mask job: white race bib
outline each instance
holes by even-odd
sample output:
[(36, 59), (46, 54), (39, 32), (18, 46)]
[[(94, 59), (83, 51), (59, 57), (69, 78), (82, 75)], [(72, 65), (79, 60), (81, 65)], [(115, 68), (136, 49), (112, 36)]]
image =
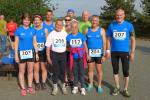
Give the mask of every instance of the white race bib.
[(89, 49), (89, 53), (90, 57), (101, 57), (101, 53), (102, 55), (101, 50), (102, 49)]
[(44, 43), (37, 43), (38, 51), (43, 51), (43, 50), (45, 47)]
[(119, 40), (124, 40), (126, 37), (126, 32), (114, 32), (113, 35), (114, 39)]
[(32, 50), (24, 50), (20, 51), (20, 58), (23, 59), (28, 59), (33, 58), (33, 55)]
[(83, 44), (82, 43), (81, 39), (71, 39), (70, 44), (72, 47), (79, 47)]
[(55, 39), (54, 42), (54, 47), (66, 47), (66, 41), (63, 39)]

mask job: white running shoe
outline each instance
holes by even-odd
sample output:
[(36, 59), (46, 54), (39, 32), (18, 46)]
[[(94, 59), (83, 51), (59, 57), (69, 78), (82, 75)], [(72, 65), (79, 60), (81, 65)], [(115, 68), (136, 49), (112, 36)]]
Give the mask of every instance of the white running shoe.
[(78, 87), (73, 87), (72, 93), (75, 94), (79, 93), (78, 92)]

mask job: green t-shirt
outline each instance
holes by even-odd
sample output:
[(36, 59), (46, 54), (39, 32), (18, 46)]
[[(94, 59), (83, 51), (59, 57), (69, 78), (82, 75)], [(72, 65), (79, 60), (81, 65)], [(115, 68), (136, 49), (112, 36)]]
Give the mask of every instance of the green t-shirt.
[(7, 22), (4, 20), (0, 20), (0, 35), (5, 35), (7, 33), (5, 32), (6, 24)]
[(88, 22), (84, 23), (86, 22), (80, 22), (79, 25), (79, 32), (82, 33), (86, 30), (84, 29), (88, 29), (86, 28), (91, 27), (91, 24), (89, 20)]

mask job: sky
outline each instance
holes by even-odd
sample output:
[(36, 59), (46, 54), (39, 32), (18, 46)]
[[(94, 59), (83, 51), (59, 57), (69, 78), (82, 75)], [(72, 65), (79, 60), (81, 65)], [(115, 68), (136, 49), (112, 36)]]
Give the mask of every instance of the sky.
[[(70, 8), (75, 10), (76, 16), (81, 16), (83, 10), (87, 10), (89, 11), (91, 15), (95, 14), (99, 15), (100, 13), (100, 8), (104, 6), (106, 4), (105, 0), (52, 0), (50, 1), (54, 4), (58, 4), (58, 9), (54, 11), (55, 16), (60, 17), (65, 16), (68, 9), (70, 9)], [(139, 5), (140, 0), (135, 0), (135, 9), (141, 12), (140, 3)]]

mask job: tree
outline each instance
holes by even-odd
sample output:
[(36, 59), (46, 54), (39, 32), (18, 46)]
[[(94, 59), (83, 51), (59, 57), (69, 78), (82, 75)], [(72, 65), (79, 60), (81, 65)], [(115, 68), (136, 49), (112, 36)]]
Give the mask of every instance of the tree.
[(143, 8), (143, 12), (140, 14), (138, 15), (140, 16), (137, 16), (137, 13), (136, 16), (138, 17), (136, 23), (136, 25), (135, 23), (136, 29), (137, 31), (140, 36), (143, 36), (147, 38), (147, 37), (150, 38), (150, 28), (149, 30), (150, 26), (150, 1), (148, 0), (141, 0), (141, 7)]
[(8, 18), (13, 17), (15, 19), (16, 19), (17, 22), (20, 22), (20, 16), (24, 13), (29, 13), (31, 15), (35, 15), (33, 14), (38, 13), (42, 15), (45, 15), (46, 10), (50, 9), (55, 10), (55, 4), (54, 6), (51, 2), (51, 0), (0, 0), (0, 13), (4, 14), (6, 17), (6, 19), (10, 19)]
[(150, 0), (142, 0), (141, 3), (142, 1), (142, 5), (143, 11), (146, 16), (150, 16)]
[(106, 5), (105, 5), (100, 9), (102, 10), (101, 17), (108, 19), (113, 19), (115, 14), (116, 13), (114, 13), (117, 8), (123, 8), (125, 10), (127, 19), (131, 19), (135, 11), (134, 9), (134, 5), (135, 7), (134, 2), (136, 0), (104, 0), (106, 1)]

